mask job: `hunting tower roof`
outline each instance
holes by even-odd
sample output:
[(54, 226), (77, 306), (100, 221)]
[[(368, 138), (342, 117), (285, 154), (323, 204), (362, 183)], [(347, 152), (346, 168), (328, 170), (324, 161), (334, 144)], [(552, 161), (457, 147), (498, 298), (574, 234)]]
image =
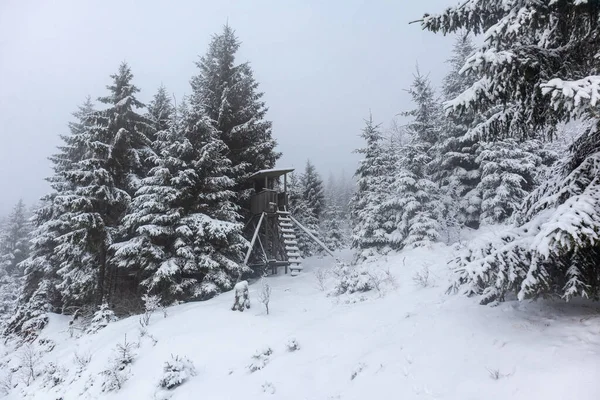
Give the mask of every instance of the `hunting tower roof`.
[(272, 178), (276, 178), (280, 176), (295, 171), (292, 167), (287, 169), (269, 169), (261, 170), (253, 174), (248, 178), (252, 180), (264, 179), (265, 177)]

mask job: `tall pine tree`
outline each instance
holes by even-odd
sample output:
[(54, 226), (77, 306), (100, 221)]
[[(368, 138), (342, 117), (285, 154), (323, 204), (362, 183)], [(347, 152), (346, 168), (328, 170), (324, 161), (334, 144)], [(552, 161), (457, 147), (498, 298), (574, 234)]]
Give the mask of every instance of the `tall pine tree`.
[(247, 209), (249, 191), (239, 191), (243, 189), (249, 189), (251, 184), (245, 180), (250, 174), (259, 170), (273, 167), (280, 154), (274, 151), (276, 143), (272, 136), (271, 121), (266, 120), (267, 107), (262, 99), (264, 94), (258, 90), (258, 84), (254, 78), (252, 69), (248, 62), (236, 64), (236, 54), (240, 46), (240, 42), (231, 26), (225, 25), (221, 33), (213, 36), (207, 52), (198, 62), (199, 74), (191, 79), (193, 94), (191, 99), (193, 107), (201, 107), (227, 148), (227, 156), (231, 162), (230, 178), (234, 179), (236, 191), (240, 194), (239, 205)]
[(355, 173), (357, 181), (357, 189), (350, 203), (353, 230), (352, 235), (352, 248), (356, 249), (356, 259), (361, 260), (389, 250), (389, 222), (387, 216), (382, 209), (382, 205), (389, 196), (389, 190), (395, 170), (395, 161), (394, 154), (384, 144), (384, 138), (379, 126), (374, 123), (371, 115), (366, 123), (361, 135), (366, 143), (364, 148), (355, 151), (363, 156)]
[(55, 175), (51, 180), (55, 192), (46, 198), (45, 204), (37, 213), (33, 256), (24, 261), (27, 275), (26, 288), (19, 311), (8, 326), (11, 332), (25, 331), (42, 326), (45, 322), (42, 310), (57, 309), (67, 312), (84, 305), (109, 301), (112, 294), (119, 285), (115, 268), (110, 262), (109, 247), (118, 235), (122, 217), (147, 167), (147, 160), (152, 153), (145, 133), (149, 130), (148, 120), (135, 110), (144, 106), (134, 96), (140, 90), (131, 83), (133, 76), (128, 65), (123, 63), (116, 74), (111, 75), (113, 82), (108, 87), (109, 95), (99, 99), (108, 108), (83, 115), (78, 123), (71, 125), (70, 143), (77, 143), (73, 158), (63, 150), (55, 159)]
[(91, 115), (95, 112), (89, 96), (73, 115), (75, 120), (69, 123), (69, 135), (61, 135), (63, 144), (58, 147), (58, 152), (49, 158), (53, 165), (53, 175), (47, 179), (52, 189), (51, 193), (43, 197), (39, 208), (35, 210), (32, 220), (33, 224), (30, 256), (20, 264), (24, 272), (24, 280), (18, 301), (18, 308), (15, 314), (9, 321), (6, 333), (33, 334), (47, 323), (47, 317), (46, 312), (60, 310), (61, 304), (61, 299), (56, 289), (58, 282), (57, 272), (61, 264), (56, 251), (60, 238), (70, 230), (70, 222), (61, 217), (66, 210), (62, 200), (74, 192), (75, 184), (69, 179), (68, 174), (83, 159), (86, 149), (86, 134), (93, 123)]
[(16, 303), (22, 284), (23, 272), (21, 262), (28, 257), (30, 246), (30, 227), (26, 207), (22, 200), (19, 200), (5, 222), (0, 225), (0, 326), (14, 311), (16, 307)]
[(439, 239), (440, 228), (439, 223), (443, 210), (437, 185), (430, 178), (430, 173), (434, 152), (434, 148), (440, 137), (442, 127), (441, 122), (441, 110), (429, 81), (427, 77), (420, 74), (418, 69), (409, 92), (416, 107), (403, 115), (413, 118), (407, 127), (407, 133), (410, 139), (409, 143), (400, 147), (397, 151), (394, 179), (390, 187), (391, 191), (382, 206), (388, 214), (388, 228), (390, 240), (393, 249), (400, 249), (406, 246), (422, 246)]

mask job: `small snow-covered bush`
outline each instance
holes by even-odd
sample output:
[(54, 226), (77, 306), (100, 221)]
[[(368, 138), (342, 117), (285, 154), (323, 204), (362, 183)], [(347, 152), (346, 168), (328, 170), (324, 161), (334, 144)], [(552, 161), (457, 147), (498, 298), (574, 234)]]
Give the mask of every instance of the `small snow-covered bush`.
[(334, 295), (340, 295), (346, 293), (353, 294), (351, 293), (371, 291), (374, 287), (373, 282), (368, 270), (364, 268), (341, 265), (334, 270), (336, 276), (336, 280), (333, 292)]
[(270, 382), (265, 382), (262, 386), (263, 392), (265, 393), (274, 394), (276, 390), (275, 391), (275, 386)]
[(44, 381), (44, 386), (48, 386), (53, 387), (58, 385), (63, 382), (64, 382), (67, 372), (66, 368), (62, 367), (63, 366), (58, 366), (54, 363), (50, 362), (45, 367), (42, 374)]
[(127, 341), (127, 337), (125, 336), (124, 342), (116, 346), (113, 357), (109, 362), (109, 366), (103, 371), (100, 373), (104, 376), (104, 380), (102, 384), (102, 390), (105, 392), (119, 390), (129, 377), (130, 372), (127, 368), (133, 361), (136, 355), (134, 351), (135, 344)]
[(100, 306), (99, 310), (95, 312), (87, 331), (88, 334), (92, 334), (97, 332), (107, 326), (108, 324), (117, 320), (114, 311), (110, 309), (107, 303), (105, 303)]
[(295, 338), (290, 338), (286, 343), (286, 347), (288, 351), (292, 352), (296, 351), (300, 349), (300, 346), (298, 342)]
[(14, 373), (12, 371), (8, 370), (1, 375), (0, 376), (0, 394), (7, 395), (11, 392), (15, 385), (13, 382)]
[(251, 363), (247, 367), (251, 373), (255, 372), (264, 368), (268, 363), (273, 352), (271, 348), (267, 347), (266, 349), (260, 350), (256, 352)]
[(246, 281), (239, 281), (234, 287), (234, 296), (235, 294), (234, 303), (232, 309), (233, 311), (237, 310), (242, 312), (246, 309), (250, 309), (250, 304), (248, 282)]
[(120, 390), (125, 382), (129, 379), (129, 375), (127, 371), (122, 371), (116, 370), (112, 368), (109, 368), (101, 372), (104, 378), (102, 385), (102, 392), (108, 392)]
[(159, 382), (159, 387), (171, 390), (179, 386), (192, 377), (196, 375), (196, 371), (192, 361), (185, 357), (171, 356), (172, 360), (165, 362), (164, 369), (163, 368), (164, 373)]
[(45, 338), (42, 338), (38, 340), (38, 347), (42, 350), (46, 352), (50, 352), (55, 348), (56, 344), (53, 340)]
[(134, 349), (136, 345), (132, 342), (128, 342), (125, 334), (124, 342), (121, 344), (117, 344), (115, 351), (115, 356), (113, 360), (115, 364), (119, 370), (123, 370), (126, 366), (132, 363), (136, 355)]

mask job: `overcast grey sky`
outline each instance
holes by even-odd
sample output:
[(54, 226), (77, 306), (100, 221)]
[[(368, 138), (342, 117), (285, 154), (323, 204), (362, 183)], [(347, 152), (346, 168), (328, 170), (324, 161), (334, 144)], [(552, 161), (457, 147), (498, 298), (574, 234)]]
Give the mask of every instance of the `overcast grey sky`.
[(121, 61), (125, 60), (131, 65), (142, 101), (148, 101), (161, 82), (179, 98), (189, 92), (189, 78), (197, 72), (194, 62), (205, 52), (211, 36), (228, 21), (243, 42), (238, 61), (250, 60), (270, 110), (268, 116), (273, 122), (273, 131), (283, 155), (279, 165), (301, 168), (309, 157), (324, 175), (343, 170), (350, 176), (356, 167), (357, 157), (352, 151), (363, 144), (358, 136), (370, 109), (375, 119), (387, 127), (394, 115), (410, 108), (410, 99), (404, 90), (410, 85), (417, 60), (422, 71), (429, 72), (434, 83), (439, 83), (446, 69), (444, 61), (449, 55), (452, 39), (422, 31), (418, 24), (408, 25), (409, 21), (420, 18), (424, 12), (437, 12), (458, 0), (336, 0), (206, 1), (112, 0), (94, 1), (72, 0), (0, 0), (0, 215), (6, 212), (21, 197), (31, 204), (49, 190), (43, 179), (51, 173), (48, 157), (59, 143), (58, 135), (66, 133), (71, 114), (88, 94), (95, 98), (106, 93), (105, 87)]

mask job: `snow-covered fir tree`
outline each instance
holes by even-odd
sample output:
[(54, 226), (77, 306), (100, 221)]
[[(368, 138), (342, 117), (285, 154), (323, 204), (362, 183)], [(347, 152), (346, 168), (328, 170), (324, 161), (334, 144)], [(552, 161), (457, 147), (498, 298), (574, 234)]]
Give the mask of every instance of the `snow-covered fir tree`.
[(325, 205), (325, 198), (323, 182), (314, 165), (308, 159), (307, 161), (304, 172), (301, 177), (302, 192), (302, 196), (311, 212), (317, 221), (320, 221)]
[(160, 294), (166, 301), (179, 300), (204, 299), (212, 296), (223, 290), (231, 289), (236, 280), (244, 271), (240, 264), (246, 243), (241, 234), (242, 227), (237, 208), (232, 202), (234, 181), (228, 176), (232, 167), (231, 162), (225, 157), (226, 147), (201, 106), (194, 104), (188, 111), (185, 102), (177, 119), (171, 113), (167, 129), (159, 131), (154, 146), (158, 153), (153, 159), (154, 165), (136, 193), (124, 222), (129, 235), (128, 240), (113, 245), (115, 260), (120, 267), (137, 275), (143, 289)]
[(16, 303), (22, 284), (23, 272), (21, 262), (28, 257), (30, 248), (30, 225), (25, 205), (22, 200), (19, 200), (6, 220), (0, 226), (0, 326), (14, 311), (16, 307)]
[(320, 229), (325, 243), (329, 249), (334, 250), (346, 247), (348, 245), (351, 234), (349, 230), (350, 222), (348, 214), (347, 216), (348, 204), (351, 198), (347, 198), (350, 192), (348, 188), (348, 182), (343, 171), (337, 179), (331, 172), (325, 187), (325, 210), (324, 210)]
[(0, 228), (0, 269), (10, 275), (22, 275), (19, 264), (28, 257), (30, 248), (30, 226), (28, 212), (23, 200), (19, 200), (6, 220)]
[(518, 219), (520, 225), (484, 246), (471, 248), (459, 263), (457, 287), (466, 293), (482, 295), (482, 303), (505, 299), (506, 293), (514, 292), (520, 300), (548, 294), (557, 295), (567, 299), (578, 297), (600, 298), (600, 271), (597, 261), (600, 257), (600, 140), (596, 102), (600, 95), (596, 54), (600, 52), (600, 45), (596, 39), (600, 32), (597, 22), (600, 15), (600, 9), (587, 1), (574, 0), (538, 2), (470, 0), (459, 6), (451, 7), (438, 16), (425, 15), (422, 24), (425, 29), (447, 33), (465, 29), (476, 34), (486, 32), (482, 44), (467, 61), (463, 70), (478, 77), (476, 83), (446, 105), (452, 113), (475, 112), (484, 117), (482, 122), (472, 129), (472, 134), (490, 141), (512, 136), (519, 139), (554, 135), (561, 123), (573, 118), (588, 120), (590, 128), (581, 134), (549, 179), (527, 198)]
[[(449, 229), (453, 225), (457, 228), (463, 225), (472, 228), (478, 228), (480, 223), (481, 203), (481, 193), (477, 186), (481, 180), (480, 166), (477, 158), (480, 150), (479, 140), (468, 134), (476, 122), (476, 115), (472, 110), (458, 114), (450, 114), (444, 120), (443, 128), (440, 134), (440, 139), (435, 146), (435, 158), (432, 165), (434, 179), (440, 186), (446, 208), (445, 221)], [(462, 68), (468, 58), (475, 50), (469, 34), (462, 34), (457, 36), (453, 49), (452, 55), (447, 62), (450, 66), (450, 71), (444, 78), (442, 88), (442, 100), (447, 101), (452, 100), (475, 82), (475, 76), (461, 73)]]
[[(135, 110), (144, 106), (135, 97), (139, 89), (131, 83), (133, 76), (128, 65), (123, 63), (116, 74), (111, 75), (113, 82), (108, 87), (109, 95), (98, 99), (108, 107), (82, 116), (78, 123), (71, 125), (70, 142), (82, 144), (82, 151), (77, 150), (72, 158), (62, 148), (59, 156), (55, 157), (55, 175), (50, 179), (55, 192), (46, 197), (45, 205), (36, 213), (32, 256), (23, 262), (26, 271), (26, 284), (18, 312), (8, 325), (11, 332), (23, 331), (29, 324), (28, 320), (42, 309), (52, 309), (70, 312), (83, 305), (107, 303), (120, 284), (116, 277), (116, 269), (110, 262), (109, 247), (119, 232), (122, 217), (147, 167), (146, 161), (152, 153), (145, 135), (149, 128), (147, 119)], [(37, 314), (38, 322), (43, 323), (42, 316)], [(45, 295), (53, 297), (43, 300)]]
[(362, 156), (355, 174), (357, 182), (357, 188), (351, 201), (351, 214), (353, 230), (352, 235), (352, 246), (356, 251), (356, 259), (360, 260), (389, 250), (388, 219), (381, 208), (389, 195), (389, 190), (395, 171), (395, 157), (389, 146), (384, 146), (384, 138), (379, 125), (375, 124), (371, 116), (366, 122), (361, 134), (366, 146), (355, 151)]
[(172, 119), (174, 115), (174, 107), (165, 87), (161, 85), (147, 107), (148, 112), (146, 116), (149, 121), (150, 129), (146, 135), (152, 144), (156, 142), (158, 133), (166, 131), (171, 127)]
[[(213, 36), (206, 54), (202, 56), (197, 64), (200, 71), (191, 81), (193, 90), (192, 103), (196, 106), (202, 106), (206, 115), (228, 149), (227, 156), (230, 160), (233, 168), (229, 171), (236, 184), (236, 191), (250, 188), (247, 176), (256, 171), (273, 167), (281, 154), (273, 150), (277, 142), (272, 138), (271, 121), (265, 120), (267, 109), (263, 97), (263, 93), (259, 91), (258, 84), (254, 78), (252, 68), (248, 62), (236, 64), (236, 55), (241, 44), (234, 31), (229, 25), (225, 25), (221, 33)], [(248, 206), (249, 190), (240, 192), (240, 198), (237, 202), (245, 208)]]
[[(290, 210), (296, 219), (315, 236), (320, 237), (320, 225), (325, 206), (325, 199), (323, 182), (314, 165), (308, 159), (304, 171), (301, 175), (292, 174), (290, 178)], [(297, 228), (298, 242), (298, 246), (303, 256), (308, 257), (320, 251), (320, 247), (303, 231)]]
[(54, 174), (47, 179), (52, 189), (51, 193), (42, 198), (41, 205), (33, 212), (30, 256), (20, 264), (24, 275), (16, 313), (9, 321), (6, 332), (23, 334), (34, 333), (35, 329), (43, 327), (47, 321), (46, 312), (59, 309), (61, 305), (60, 297), (57, 292), (59, 260), (56, 249), (61, 237), (68, 232), (70, 224), (61, 217), (66, 209), (62, 203), (62, 198), (71, 195), (75, 188), (74, 183), (69, 179), (68, 172), (73, 170), (83, 158), (86, 150), (86, 135), (92, 123), (91, 114), (95, 111), (89, 96), (73, 115), (76, 119), (68, 124), (70, 133), (61, 137), (63, 144), (58, 147), (58, 152), (50, 157)]
[(325, 245), (331, 250), (337, 250), (346, 247), (348, 240), (344, 224), (345, 221), (341, 210), (337, 204), (332, 202), (333, 203), (326, 203), (326, 205), (319, 231), (320, 231)]
[(400, 249), (406, 246), (423, 246), (438, 240), (441, 229), (439, 222), (443, 213), (443, 209), (437, 184), (430, 177), (430, 171), (434, 153), (434, 147), (439, 138), (442, 127), (441, 118), (441, 108), (435, 97), (435, 93), (427, 77), (420, 74), (418, 69), (409, 91), (416, 108), (403, 114), (412, 118), (406, 128), (409, 139), (409, 143), (393, 150), (397, 153), (394, 174), (388, 196), (380, 207), (388, 216), (385, 227), (388, 232), (389, 243), (392, 249)]

